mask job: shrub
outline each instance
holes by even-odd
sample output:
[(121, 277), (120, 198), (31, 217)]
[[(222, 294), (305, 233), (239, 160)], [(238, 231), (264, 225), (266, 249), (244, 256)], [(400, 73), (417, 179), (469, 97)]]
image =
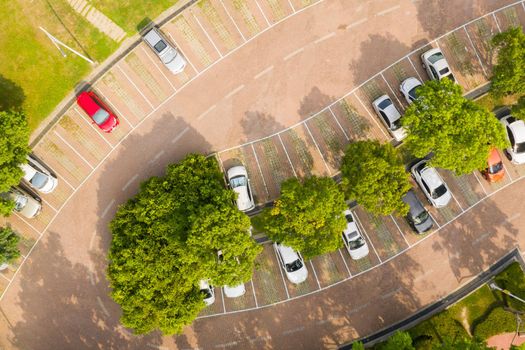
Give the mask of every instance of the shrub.
[(499, 307), (494, 309), (488, 314), (484, 320), (476, 325), (473, 330), (474, 336), (480, 339), (487, 339), (494, 335), (507, 332), (511, 332), (515, 331), (516, 327), (516, 323), (515, 316), (511, 312), (507, 311)]

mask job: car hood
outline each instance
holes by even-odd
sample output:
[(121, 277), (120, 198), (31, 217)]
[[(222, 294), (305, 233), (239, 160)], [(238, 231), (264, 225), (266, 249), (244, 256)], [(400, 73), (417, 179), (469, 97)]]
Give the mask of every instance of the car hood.
[(99, 125), (100, 128), (105, 131), (111, 131), (117, 124), (117, 119), (111, 114), (110, 114), (106, 121), (102, 124)]
[(224, 292), (226, 297), (230, 298), (234, 298), (239, 297), (245, 294), (246, 290), (244, 285), (242, 282), (241, 284), (231, 287), (233, 286), (224, 286)]
[(48, 176), (48, 180), (45, 185), (41, 188), (39, 190), (40, 192), (45, 193), (49, 193), (53, 191), (56, 187), (58, 183), (58, 180), (55, 178), (51, 176)]
[(287, 275), (289, 279), (292, 283), (297, 284), (304, 282), (307, 278), (308, 276), (308, 272), (307, 268), (303, 265), (303, 267), (296, 271), (292, 272), (286, 272)]
[(34, 199), (28, 196), (28, 200), (26, 204), (20, 211), (21, 214), (28, 218), (32, 218), (38, 215), (41, 209), (41, 204), (37, 201)]
[(451, 191), (447, 189), (447, 192), (446, 192), (440, 197), (436, 199), (432, 199), (434, 203), (434, 206), (438, 208), (444, 207), (451, 201), (452, 197), (450, 192)]
[(402, 141), (405, 137), (406, 139), (407, 134), (406, 129), (403, 127), (401, 127), (396, 130), (392, 131), (392, 135), (393, 135), (396, 141)]
[(415, 78), (409, 78), (404, 81), (403, 80), (402, 86), (403, 90), (407, 93), (415, 87), (419, 86), (422, 84)]
[(183, 57), (174, 50), (171, 51), (173, 52), (168, 55), (170, 56), (166, 56), (166, 60), (163, 55), (161, 58), (162, 60), (171, 72), (176, 73), (182, 72), (186, 65), (186, 62)]
[(236, 200), (238, 208), (242, 211), (249, 210), (253, 207), (252, 201), (251, 200), (248, 194), (248, 187), (246, 186), (238, 186), (233, 189), (237, 194), (237, 198)]
[(359, 248), (354, 250), (349, 250), (350, 256), (351, 254), (352, 259), (357, 260), (358, 260), (365, 257), (369, 254), (369, 249), (367, 243)]
[(419, 233), (423, 233), (429, 230), (433, 227), (433, 223), (432, 219), (429, 215), (425, 221), (419, 224), (414, 224), (414, 226), (417, 232)]

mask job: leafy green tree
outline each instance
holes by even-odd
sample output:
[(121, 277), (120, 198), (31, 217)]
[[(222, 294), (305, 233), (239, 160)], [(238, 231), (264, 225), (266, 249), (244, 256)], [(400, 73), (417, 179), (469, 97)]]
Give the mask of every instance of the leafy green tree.
[(388, 215), (396, 211), (404, 216), (408, 211), (408, 207), (402, 200), (403, 195), (410, 189), (409, 176), (405, 169), (398, 151), (390, 144), (381, 144), (377, 141), (368, 140), (351, 143), (346, 150), (341, 167), (342, 179), (342, 186), (347, 197), (355, 200), (368, 211), (377, 215)]
[(472, 338), (468, 338), (452, 339), (448, 337), (444, 339), (443, 343), (433, 346), (432, 350), (490, 350), (495, 348), (488, 347), (485, 341)]
[(263, 216), (265, 229), (269, 237), (273, 240), (284, 244), (300, 251), (306, 259), (335, 250), (342, 245), (341, 233), (347, 225), (342, 212), (347, 208), (343, 194), (336, 183), (330, 178), (313, 176), (301, 182), (295, 178), (284, 181), (281, 185), (281, 196), (275, 203), (274, 207), (266, 210)]
[(517, 93), (521, 94), (525, 93), (525, 35), (521, 27), (515, 27), (494, 36), (492, 42), (498, 52), (497, 64), (493, 68), (493, 72), (491, 89), (493, 94), (498, 97)]
[(488, 155), (492, 147), (502, 148), (506, 147), (507, 142), (504, 129), (494, 116), (487, 110), (462, 96), (461, 87), (448, 79), (438, 81), (428, 81), (418, 89), (418, 98), (408, 107), (402, 120), (402, 125), (407, 129), (408, 133), (405, 143), (413, 155), (417, 157), (425, 157), (428, 153), (433, 152), (434, 156), (431, 161), (431, 165), (453, 171), (458, 175), (466, 174), (478, 169), (485, 168)]
[[(215, 159), (193, 154), (178, 163), (168, 166), (165, 177), (153, 177), (142, 184), (139, 193), (118, 209), (116, 216), (110, 224), (112, 239), (109, 254), (108, 276), (112, 289), (112, 297), (123, 309), (121, 322), (126, 326), (134, 329), (136, 333), (143, 334), (158, 328), (166, 335), (181, 332), (183, 326), (190, 324), (205, 306), (198, 286), (200, 279), (210, 279), (214, 285), (235, 284), (248, 281), (253, 270), (255, 258), (261, 249), (249, 235), (250, 220), (234, 207), (235, 192), (224, 188), (223, 178)], [(222, 251), (222, 260), (218, 259), (217, 251)]]
[(20, 252), (18, 248), (18, 244), (20, 240), (20, 238), (10, 227), (0, 228), (0, 266), (4, 263), (10, 263), (17, 259), (20, 255)]
[[(26, 162), (26, 157), (30, 150), (28, 145), (30, 132), (28, 126), (26, 117), (24, 113), (19, 111), (0, 111), (0, 140), (0, 193), (5, 193), (13, 186), (19, 183), (23, 175), (22, 171), (18, 165)], [(10, 214), (14, 206), (13, 202), (0, 196), (0, 214), (6, 216)]]
[(513, 116), (518, 119), (525, 120), (525, 96), (523, 96), (519, 98), (518, 102), (514, 105), (511, 107), (512, 111), (511, 111)]
[(364, 344), (360, 341), (355, 341), (357, 342), (352, 343), (352, 350), (365, 350)]
[(414, 346), (412, 345), (412, 341), (411, 337), (409, 333), (405, 332), (398, 331), (391, 336), (386, 342), (380, 344), (378, 347), (379, 350), (415, 350)]

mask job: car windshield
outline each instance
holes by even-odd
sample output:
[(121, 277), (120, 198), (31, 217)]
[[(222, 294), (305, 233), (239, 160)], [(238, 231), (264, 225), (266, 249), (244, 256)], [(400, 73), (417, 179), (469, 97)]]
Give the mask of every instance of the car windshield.
[(439, 52), (432, 55), (428, 58), (429, 62), (433, 64), (440, 60), (444, 58), (443, 54), (440, 52)]
[(399, 119), (397, 120), (392, 122), (391, 129), (393, 131), (398, 130), (401, 126), (401, 120)]
[(499, 172), (503, 169), (503, 165), (502, 162), (497, 162), (499, 163), (494, 164), (490, 166), (489, 165), (488, 172), (491, 174), (495, 174)]
[(417, 98), (416, 90), (419, 86), (419, 85), (415, 87), (408, 92), (410, 93), (408, 93), (411, 99), (414, 100)]
[(302, 268), (303, 266), (303, 264), (300, 259), (298, 259), (293, 262), (285, 265), (287, 273), (288, 272), (293, 272), (298, 270)]
[(160, 53), (161, 52), (167, 47), (167, 44), (162, 40), (161, 40), (156, 44), (154, 46), (155, 50)]
[(245, 176), (241, 175), (233, 177), (230, 181), (230, 184), (232, 188), (234, 188), (247, 185), (247, 179)]
[(201, 289), (200, 292), (204, 295), (204, 299), (207, 299), (212, 297), (212, 294), (210, 289)]
[(355, 250), (365, 245), (365, 241), (364, 240), (360, 235), (357, 239), (349, 242), (349, 246), (350, 250)]
[(17, 195), (15, 202), (15, 210), (18, 211), (22, 210), (24, 208), (28, 201), (28, 198), (24, 196), (20, 195)]
[(440, 75), (444, 75), (450, 72), (449, 68), (447, 67), (444, 68), (439, 71)]
[(392, 104), (391, 100), (387, 98), (388, 99), (383, 100), (378, 106), (379, 108), (383, 110), (385, 109)]
[(519, 153), (525, 152), (525, 142), (520, 142), (522, 143), (516, 143), (513, 148), (514, 148), (514, 152)]
[(104, 124), (102, 123), (106, 122), (109, 117), (109, 113), (103, 109), (101, 108), (92, 116), (93, 120), (99, 125)]
[(440, 197), (447, 192), (447, 190), (444, 184), (442, 184), (433, 191), (431, 195), (433, 199), (436, 199)]
[(345, 217), (347, 221), (347, 222), (352, 223), (350, 222), (354, 222), (353, 217), (351, 214), (347, 214), (346, 216), (345, 214)]
[(49, 178), (45, 175), (39, 172), (36, 172), (32, 179), (30, 181), (31, 184), (35, 187), (39, 189), (40, 189), (47, 183), (48, 179)]
[(420, 214), (413, 218), (414, 223), (416, 224), (420, 224), (424, 222), (428, 219), (429, 215), (427, 211), (424, 211), (420, 213)]

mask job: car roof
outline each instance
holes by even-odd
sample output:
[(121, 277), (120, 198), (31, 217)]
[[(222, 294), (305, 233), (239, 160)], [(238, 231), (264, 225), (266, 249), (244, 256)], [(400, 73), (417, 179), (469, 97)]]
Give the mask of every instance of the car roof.
[(424, 207), (420, 200), (417, 197), (414, 191), (411, 188), (402, 198), (403, 202), (409, 205), (409, 210), (411, 214), (416, 215), (423, 211)]
[(436, 169), (432, 167), (431, 167), (426, 166), (420, 173), (425, 182), (431, 189), (439, 187), (443, 182)]
[(277, 247), (278, 248), (283, 260), (285, 264), (293, 262), (299, 259), (299, 255), (290, 247), (280, 244), (278, 244)]
[(229, 179), (230, 179), (236, 176), (242, 175), (247, 176), (247, 172), (245, 167), (241, 165), (239, 166), (235, 166), (233, 167), (228, 169), (227, 174)]
[(442, 53), (442, 51), (438, 48), (435, 48), (431, 49), (427, 51), (423, 54), (425, 58), (427, 58), (437, 53)]
[(143, 38), (147, 41), (152, 45), (154, 45), (163, 39), (158, 32), (157, 28), (154, 27), (144, 34)]
[(83, 92), (78, 96), (77, 101), (77, 103), (91, 116), (97, 112), (97, 111), (102, 108), (99, 106), (88, 92)]
[(408, 91), (409, 91), (415, 87), (422, 85), (420, 81), (416, 78), (415, 77), (411, 77), (404, 80), (401, 85)]
[(490, 152), (487, 161), (488, 166), (493, 165), (499, 163), (502, 161), (498, 151), (496, 148), (493, 148)]
[(515, 120), (515, 121), (509, 124), (509, 127), (512, 131), (514, 138), (517, 143), (524, 142), (525, 140), (525, 122), (522, 120)]

